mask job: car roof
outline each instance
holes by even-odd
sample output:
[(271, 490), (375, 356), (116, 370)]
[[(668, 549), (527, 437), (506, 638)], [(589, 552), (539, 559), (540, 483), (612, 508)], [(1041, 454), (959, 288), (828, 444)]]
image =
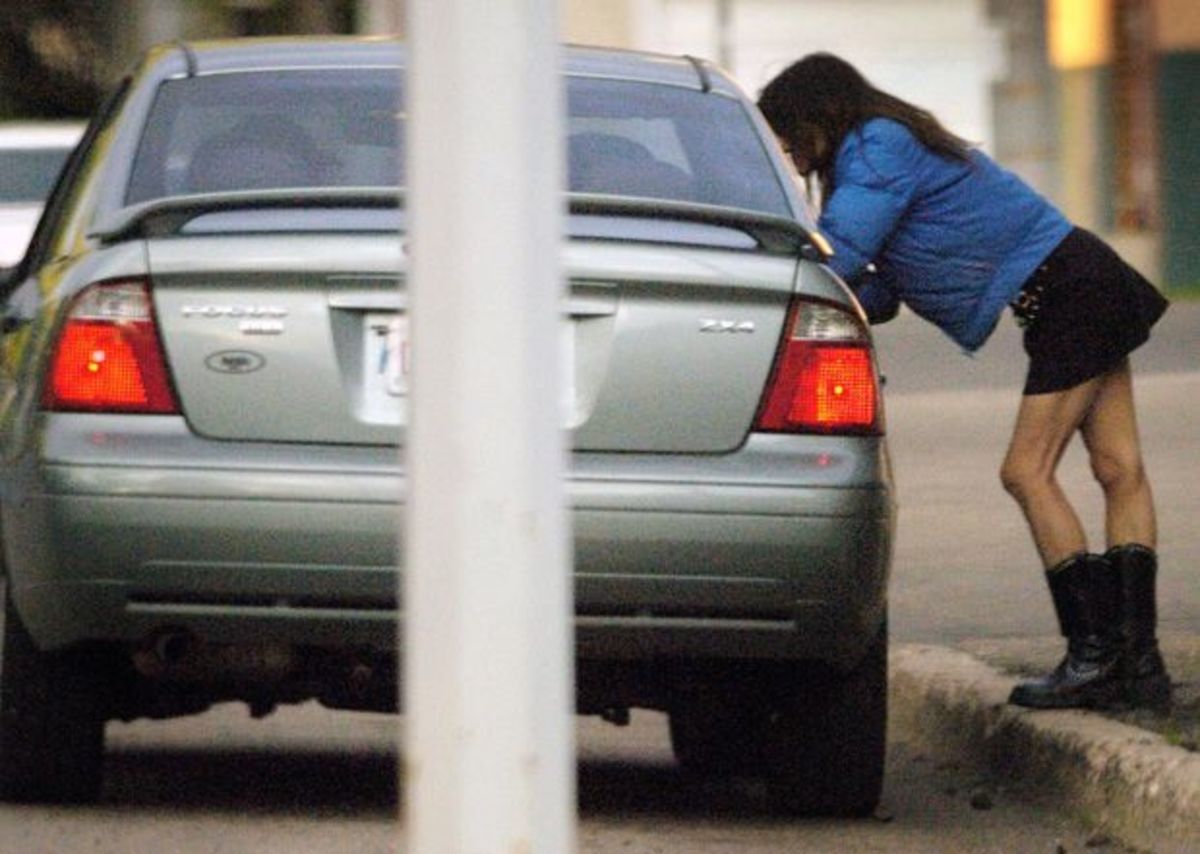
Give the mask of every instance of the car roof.
[[(164, 62), (177, 74), (206, 74), (286, 68), (351, 67), (394, 67), (406, 64), (408, 51), (401, 41), (373, 37), (258, 37), (236, 39), (163, 44), (152, 50), (148, 60)], [(564, 45), (564, 66), (567, 74), (660, 83), (734, 95), (740, 94), (738, 88), (713, 63), (694, 57), (669, 55), (629, 50), (577, 45)]]

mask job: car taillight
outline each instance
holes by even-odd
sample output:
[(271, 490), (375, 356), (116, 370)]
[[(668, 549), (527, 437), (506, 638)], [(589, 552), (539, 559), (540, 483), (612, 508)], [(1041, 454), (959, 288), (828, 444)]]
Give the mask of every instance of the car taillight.
[(879, 392), (871, 344), (868, 333), (859, 318), (851, 312), (829, 303), (797, 300), (790, 310), (783, 339), (755, 426), (755, 430), (768, 432), (881, 433)]
[(139, 281), (112, 282), (92, 285), (75, 297), (58, 337), (43, 393), (43, 408), (61, 411), (93, 411), (171, 414), (179, 411), (169, 378), (155, 323), (150, 295), (146, 283)]

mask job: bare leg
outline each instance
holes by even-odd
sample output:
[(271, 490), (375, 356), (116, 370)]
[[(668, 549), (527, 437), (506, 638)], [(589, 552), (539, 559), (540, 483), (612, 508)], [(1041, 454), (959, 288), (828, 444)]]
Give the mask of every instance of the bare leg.
[[(1024, 511), (1043, 562), (1062, 632), (1068, 639), (1068, 654), (1051, 674), (1015, 687), (1009, 701), (1021, 705), (1044, 708), (1105, 706), (1117, 700), (1137, 706), (1164, 708), (1170, 704), (1170, 682), (1155, 638), (1155, 516), (1151, 491), (1145, 475), (1138, 436), (1129, 362), (1125, 361), (1106, 374), (1063, 392), (1023, 397), (1011, 443), (1001, 473), (1002, 481)], [(1094, 475), (1105, 493), (1107, 554), (1088, 554), (1082, 526), (1057, 482), (1055, 472), (1067, 444), (1076, 429), (1082, 434)]]
[(1140, 448), (1129, 364), (1127, 360), (1116, 369), (1103, 377), (1094, 402), (1081, 424), (1081, 433), (1087, 447), (1093, 472), (1104, 491), (1106, 504), (1106, 537), (1108, 547), (1136, 543), (1151, 549), (1156, 547), (1156, 520), (1151, 489), (1145, 474)]
[(1095, 403), (1106, 380), (1101, 376), (1064, 391), (1022, 397), (1012, 437), (1001, 471), (1001, 479), (1005, 488), (1016, 500), (1024, 513), (1045, 568), (1053, 568), (1069, 558), (1087, 550), (1086, 536), (1077, 515), (1057, 481), (1056, 470), (1070, 439), (1081, 426)]
[(1136, 422), (1131, 373), (1127, 361), (1105, 377), (1094, 404), (1080, 427), (1096, 478), (1104, 491), (1106, 506), (1106, 538), (1109, 549), (1105, 558), (1120, 587), (1120, 618), (1121, 656), (1118, 672), (1122, 680), (1124, 701), (1132, 706), (1166, 710), (1171, 705), (1171, 683), (1156, 638), (1156, 523), (1152, 494), (1143, 466)]
[[(1056, 471), (1067, 444), (1076, 431), (1082, 429), (1104, 397), (1102, 391), (1111, 373), (1060, 392), (1023, 397), (1009, 448), (1001, 472), (1002, 482), (1022, 508), (1047, 572), (1046, 577), (1062, 632), (1068, 641), (1067, 655), (1055, 670), (1044, 677), (1015, 685), (1009, 700), (1015, 704), (1038, 708), (1096, 707), (1109, 705), (1120, 693), (1118, 618), (1119, 581), (1104, 558), (1088, 553), (1086, 537), (1077, 515), (1057, 482)], [(1093, 431), (1093, 439), (1110, 438), (1109, 445), (1118, 444), (1104, 427)]]

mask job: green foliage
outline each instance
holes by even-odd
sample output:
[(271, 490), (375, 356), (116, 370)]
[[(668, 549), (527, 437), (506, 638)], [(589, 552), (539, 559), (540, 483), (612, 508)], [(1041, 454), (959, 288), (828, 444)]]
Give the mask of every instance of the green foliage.
[(1188, 285), (1173, 286), (1166, 290), (1166, 295), (1173, 300), (1200, 300), (1200, 282), (1196, 282)]
[[(135, 60), (134, 53), (147, 45), (137, 45), (138, 24), (129, 17), (138, 13), (138, 4), (115, 0), (0, 0), (0, 119), (17, 117), (32, 118), (84, 117), (91, 114), (121, 73)], [(182, 6), (183, 14), (173, 20), (182, 31), (159, 36), (193, 39), (247, 35), (272, 35), (337, 32), (350, 33), (355, 28), (356, 6), (353, 0), (267, 0), (263, 2), (238, 4), (222, 0), (190, 0)]]
[(107, 83), (107, 75), (100, 38), (113, 10), (109, 2), (78, 3), (73, 0), (5, 0), (0, 6), (0, 113), (10, 116), (55, 118), (87, 116), (94, 109)]

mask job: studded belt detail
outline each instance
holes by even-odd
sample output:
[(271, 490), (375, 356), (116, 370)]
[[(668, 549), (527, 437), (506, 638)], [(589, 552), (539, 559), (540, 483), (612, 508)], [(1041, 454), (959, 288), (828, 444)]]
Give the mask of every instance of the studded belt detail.
[(1016, 297), (1010, 304), (1019, 327), (1027, 327), (1034, 323), (1041, 310), (1043, 297), (1049, 283), (1040, 275), (1048, 269), (1048, 265), (1042, 265), (1027, 281)]

